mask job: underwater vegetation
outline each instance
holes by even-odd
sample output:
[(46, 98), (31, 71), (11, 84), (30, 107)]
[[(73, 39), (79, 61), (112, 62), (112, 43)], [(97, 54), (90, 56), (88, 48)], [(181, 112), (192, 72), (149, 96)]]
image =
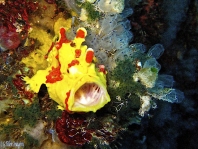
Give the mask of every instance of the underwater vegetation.
[[(1, 50), (0, 69), (0, 141), (21, 142), (19, 148), (31, 149), (62, 148), (108, 149), (125, 148), (121, 142), (132, 141), (131, 143), (138, 145), (144, 144), (147, 139), (146, 132), (144, 132), (145, 121), (149, 121), (155, 115), (160, 117), (156, 110), (166, 111), (161, 103), (177, 105), (184, 101), (184, 93), (174, 86), (174, 77), (161, 71), (160, 58), (166, 50), (159, 39), (153, 40), (147, 40), (148, 37), (143, 38), (141, 43), (141, 36), (135, 37), (135, 33), (139, 34), (144, 28), (148, 34), (153, 31), (156, 35), (156, 38), (159, 38), (165, 27), (162, 20), (159, 19), (162, 14), (161, 10), (157, 9), (162, 5), (157, 5), (153, 0), (143, 1), (105, 0), (64, 0), (58, 1), (54, 0), (26, 1), (16, 0), (18, 1), (6, 0), (0, 3), (0, 14), (1, 18), (0, 27), (0, 46)], [(148, 20), (151, 18), (158, 21), (154, 26), (161, 31), (155, 32), (148, 27)], [(147, 13), (134, 12), (134, 8), (136, 8)], [(151, 12), (154, 14), (160, 12), (159, 16), (152, 16)], [(140, 9), (139, 5), (145, 5)], [(137, 19), (139, 13), (142, 15)], [(152, 45), (153, 41), (158, 42)], [(129, 20), (133, 14), (133, 19)], [(163, 123), (158, 122), (158, 126)], [(4, 142), (3, 147), (7, 147)]]

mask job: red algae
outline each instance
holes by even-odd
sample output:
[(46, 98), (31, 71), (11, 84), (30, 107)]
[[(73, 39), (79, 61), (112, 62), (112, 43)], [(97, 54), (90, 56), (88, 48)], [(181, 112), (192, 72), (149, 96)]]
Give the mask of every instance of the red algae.
[(25, 82), (23, 81), (23, 77), (25, 76), (17, 74), (15, 78), (14, 77), (13, 82), (14, 86), (18, 89), (19, 94), (23, 95), (25, 97), (31, 101), (32, 97), (33, 98), (34, 95), (35, 94), (30, 91), (26, 90), (25, 86)]
[(8, 30), (6, 27), (2, 26), (0, 26), (0, 31), (1, 29), (0, 36), (1, 36), (0, 39), (0, 46), (4, 49), (2, 50), (9, 49), (14, 49), (18, 47), (21, 41), (19, 34), (17, 32), (9, 31)]
[(4, 3), (6, 4), (0, 4), (0, 31), (0, 45), (3, 50), (12, 49), (14, 49), (18, 47), (22, 40), (23, 40), (26, 38), (28, 31), (29, 27), (30, 29), (30, 24), (28, 20), (29, 16), (29, 14), (35, 11), (38, 7), (38, 3), (36, 2), (27, 1), (19, 0), (9, 0)]
[(57, 120), (56, 123), (56, 130), (58, 134), (59, 139), (64, 143), (70, 145), (77, 146), (81, 146), (90, 141), (91, 141), (92, 137), (90, 130), (87, 129), (88, 122), (84, 119), (83, 118), (80, 114), (74, 116), (73, 114), (69, 114), (68, 112), (64, 111), (63, 110), (62, 117)]

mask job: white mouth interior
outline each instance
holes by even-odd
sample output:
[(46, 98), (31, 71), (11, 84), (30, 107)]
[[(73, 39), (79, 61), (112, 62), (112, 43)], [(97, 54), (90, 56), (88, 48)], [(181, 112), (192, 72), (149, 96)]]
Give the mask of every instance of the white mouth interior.
[(104, 92), (102, 88), (100, 87), (95, 83), (86, 83), (80, 87), (76, 92), (74, 98), (75, 98), (75, 102), (78, 102), (80, 104), (89, 106), (97, 104), (100, 99), (101, 99), (104, 94)]

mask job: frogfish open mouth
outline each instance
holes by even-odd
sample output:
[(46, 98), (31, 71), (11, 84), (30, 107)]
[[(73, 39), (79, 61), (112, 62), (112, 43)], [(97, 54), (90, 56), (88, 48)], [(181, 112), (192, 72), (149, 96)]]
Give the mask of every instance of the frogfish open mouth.
[(74, 96), (75, 102), (76, 103), (78, 103), (84, 105), (93, 105), (95, 104), (103, 97), (104, 93), (103, 89), (99, 88), (101, 87), (94, 83), (86, 83), (84, 84), (76, 91)]

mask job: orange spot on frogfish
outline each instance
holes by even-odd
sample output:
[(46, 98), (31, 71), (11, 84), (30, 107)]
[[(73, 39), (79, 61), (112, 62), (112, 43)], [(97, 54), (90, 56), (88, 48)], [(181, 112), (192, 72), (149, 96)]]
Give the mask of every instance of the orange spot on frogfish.
[(62, 79), (60, 70), (60, 66), (59, 66), (56, 68), (52, 67), (52, 69), (48, 75), (46, 77), (46, 83), (54, 83), (58, 81), (61, 81)]
[(80, 29), (81, 30), (77, 30), (79, 31), (76, 33), (76, 38), (85, 38), (85, 32), (84, 31)]
[(91, 63), (93, 61), (94, 53), (93, 49), (89, 48), (90, 49), (87, 49), (86, 57), (86, 61), (87, 63)]

